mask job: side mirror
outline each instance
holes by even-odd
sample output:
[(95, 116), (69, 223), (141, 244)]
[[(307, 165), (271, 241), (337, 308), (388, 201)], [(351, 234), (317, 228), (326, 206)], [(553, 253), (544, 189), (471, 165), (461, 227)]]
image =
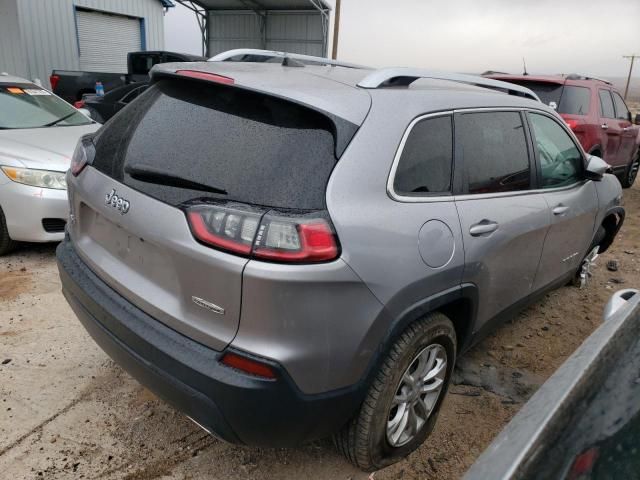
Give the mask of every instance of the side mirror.
[(603, 319), (605, 322), (609, 320), (620, 310), (624, 307), (630, 304), (631, 300), (636, 296), (640, 292), (634, 289), (625, 289), (617, 292), (613, 294), (613, 295), (607, 303), (604, 310)]
[(602, 159), (594, 155), (588, 155), (588, 162), (586, 170), (586, 178), (591, 180), (598, 181), (602, 179), (605, 173), (609, 171), (611, 167)]
[(640, 125), (640, 114), (636, 114), (635, 116), (634, 123), (636, 125)]

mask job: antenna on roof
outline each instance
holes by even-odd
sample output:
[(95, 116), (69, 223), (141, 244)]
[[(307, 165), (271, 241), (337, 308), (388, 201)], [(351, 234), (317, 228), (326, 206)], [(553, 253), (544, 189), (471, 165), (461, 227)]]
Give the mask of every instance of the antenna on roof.
[(524, 70), (523, 75), (526, 76), (528, 75), (525, 59), (524, 57), (522, 58)]

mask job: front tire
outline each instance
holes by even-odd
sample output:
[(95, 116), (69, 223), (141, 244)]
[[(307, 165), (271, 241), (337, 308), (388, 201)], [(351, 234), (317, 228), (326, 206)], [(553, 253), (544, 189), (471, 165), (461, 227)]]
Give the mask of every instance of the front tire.
[(456, 334), (452, 322), (440, 312), (434, 312), (408, 326), (396, 341), (383, 361), (380, 370), (373, 380), (363, 404), (352, 420), (334, 437), (334, 442), (339, 451), (356, 466), (365, 471), (373, 471), (397, 462), (418, 448), (426, 439), (433, 429), (450, 381), (456, 354)]
[(0, 207), (0, 257), (12, 251), (16, 247), (16, 242), (11, 239), (8, 230), (5, 217), (3, 212)]

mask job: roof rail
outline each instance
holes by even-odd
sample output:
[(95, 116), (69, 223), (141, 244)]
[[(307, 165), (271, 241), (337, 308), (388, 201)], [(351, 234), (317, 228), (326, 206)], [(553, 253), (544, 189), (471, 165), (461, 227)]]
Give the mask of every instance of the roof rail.
[(613, 85), (610, 81), (600, 78), (592, 76), (583, 75), (574, 73), (570, 74), (568, 74), (564, 77), (569, 80), (591, 80), (600, 81), (609, 85)]
[(284, 61), (285, 58), (295, 60), (302, 63), (323, 65), (338, 66), (349, 68), (362, 69), (371, 69), (371, 67), (329, 59), (324, 57), (320, 57), (286, 52), (257, 49), (233, 49), (218, 54), (210, 58), (208, 61), (231, 61), (233, 57), (245, 55), (252, 56), (276, 58), (280, 58)]
[(374, 71), (359, 82), (358, 86), (362, 88), (374, 89), (383, 87), (394, 86), (407, 86), (419, 79), (434, 79), (445, 80), (473, 85), (486, 88), (504, 91), (511, 95), (523, 96), (535, 100), (540, 101), (539, 97), (532, 91), (525, 87), (510, 83), (472, 75), (442, 72), (410, 68), (386, 68)]

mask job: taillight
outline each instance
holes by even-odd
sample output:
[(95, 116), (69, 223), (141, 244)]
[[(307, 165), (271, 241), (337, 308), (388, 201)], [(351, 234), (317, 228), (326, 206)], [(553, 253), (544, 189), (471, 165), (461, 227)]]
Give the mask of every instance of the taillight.
[(57, 75), (52, 74), (49, 79), (52, 91), (55, 90), (60, 79), (61, 78)]
[(598, 448), (593, 446), (576, 457), (570, 470), (567, 476), (567, 480), (579, 480), (589, 478), (591, 478), (590, 474), (592, 471), (599, 454)]
[(561, 115), (561, 116), (567, 125), (571, 130), (575, 132), (579, 132), (583, 131), (584, 121), (579, 119), (571, 118), (567, 118), (566, 119), (564, 115)]
[(579, 124), (577, 120), (566, 120), (565, 122), (569, 127), (571, 130), (575, 130), (578, 126)]
[(247, 256), (251, 253), (253, 241), (257, 232), (262, 212), (244, 210), (237, 208), (212, 205), (204, 205), (189, 208), (186, 213), (193, 235), (202, 242), (211, 246), (234, 253)]
[(81, 108), (83, 108), (85, 105), (85, 101), (83, 100), (79, 100), (75, 102), (74, 103), (74, 107), (78, 109)]
[(217, 83), (230, 85), (234, 84), (234, 79), (229, 77), (211, 73), (198, 71), (194, 70), (179, 70), (174, 73), (183, 76), (202, 80), (211, 81)]
[(302, 214), (293, 214), (262, 210), (236, 205), (199, 204), (187, 208), (186, 213), (191, 230), (195, 238), (206, 245), (236, 254), (257, 259), (286, 263), (311, 263), (331, 261), (339, 257), (339, 249), (336, 235), (325, 212), (317, 212)]
[(266, 215), (261, 225), (254, 247), (254, 257), (268, 260), (286, 262), (319, 262), (333, 260), (338, 256), (338, 248), (334, 233), (328, 221), (323, 218), (313, 218), (308, 220), (300, 219), (296, 221), (282, 220), (272, 215)]
[(92, 141), (93, 134), (83, 136), (79, 141), (78, 141), (71, 160), (70, 170), (73, 176), (78, 176), (84, 168), (92, 163), (95, 155), (95, 148)]

